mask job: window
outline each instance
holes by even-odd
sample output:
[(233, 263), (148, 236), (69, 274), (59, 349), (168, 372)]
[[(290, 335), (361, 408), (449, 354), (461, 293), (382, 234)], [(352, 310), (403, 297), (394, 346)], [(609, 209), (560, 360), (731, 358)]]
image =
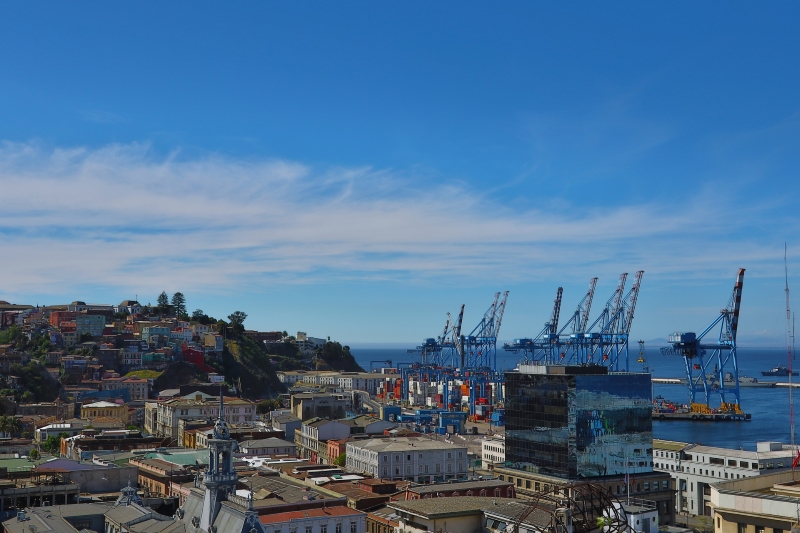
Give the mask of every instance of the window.
[(305, 533), (312, 533), (312, 526), (305, 526)]
[(448, 452), (447, 457), (449, 459), (453, 458), (452, 457), (452, 453), (450, 452)]
[(411, 460), (411, 456), (409, 453), (407, 456), (407, 460), (409, 461)]
[(350, 522), (350, 533), (357, 533), (357, 526), (356, 522)]
[(342, 533), (342, 525), (341, 523), (337, 523), (335, 527), (335, 533)]
[(719, 458), (710, 457), (709, 459), (709, 463), (711, 464), (720, 465), (724, 465), (724, 460)]
[(436, 464), (436, 473), (439, 473), (441, 470), (441, 466), (440, 464)]
[(750, 464), (746, 461), (740, 461), (739, 464), (739, 466), (743, 468), (747, 468), (749, 465)]
[(737, 464), (736, 460), (728, 460), (728, 466), (733, 466), (733, 467), (737, 466)]
[(758, 533), (764, 533), (765, 529), (765, 527), (756, 525), (755, 528), (755, 532)]
[(327, 524), (321, 524), (320, 527), (320, 533), (327, 533)]
[(754, 469), (759, 469), (759, 463), (752, 463), (751, 468)]
[(645, 491), (649, 491), (650, 487), (650, 483), (649, 482), (645, 482), (644, 485), (644, 489)]

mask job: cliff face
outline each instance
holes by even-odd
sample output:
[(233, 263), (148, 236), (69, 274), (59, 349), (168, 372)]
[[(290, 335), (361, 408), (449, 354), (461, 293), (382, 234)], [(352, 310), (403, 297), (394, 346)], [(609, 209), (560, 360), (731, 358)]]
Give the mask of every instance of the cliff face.
[(273, 397), (286, 390), (284, 385), (279, 381), (270, 360), (270, 356), (262, 343), (258, 343), (246, 337), (226, 342), (222, 364), (226, 382), (241, 389), (241, 396), (250, 400)]

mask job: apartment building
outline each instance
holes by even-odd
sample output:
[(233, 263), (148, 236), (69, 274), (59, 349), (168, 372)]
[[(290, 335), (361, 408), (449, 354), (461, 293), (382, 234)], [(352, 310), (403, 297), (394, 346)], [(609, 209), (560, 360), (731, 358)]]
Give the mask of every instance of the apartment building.
[(654, 470), (668, 473), (674, 481), (677, 496), (676, 507), (679, 513), (690, 515), (711, 515), (710, 505), (711, 485), (730, 480), (754, 477), (777, 470), (791, 468), (793, 457), (792, 450), (777, 442), (758, 442), (756, 451), (741, 450), (691, 444), (681, 442), (653, 439), (653, 456)]
[(149, 399), (150, 385), (149, 380), (145, 379), (130, 377), (112, 377), (102, 379), (103, 390), (112, 390), (127, 389), (130, 394), (131, 401), (143, 401)]
[(440, 482), (458, 479), (467, 479), (467, 450), (466, 446), (416, 437), (375, 439), (347, 442), (346, 467), (348, 471), (367, 474), (384, 479), (398, 480), (403, 479), (421, 483)]
[(295, 443), (297, 446), (298, 455), (309, 460), (313, 463), (326, 464), (327, 454), (327, 442), (332, 439), (342, 439), (347, 438), (350, 434), (350, 427), (335, 420), (327, 420), (320, 418), (314, 418), (303, 422), (300, 430), (295, 432)]
[[(196, 419), (200, 418), (213, 419), (218, 418), (219, 400), (215, 397), (200, 392), (165, 401), (149, 402), (145, 403), (145, 417), (146, 431), (157, 436), (167, 436), (178, 439), (178, 421), (182, 419)], [(255, 402), (234, 397), (224, 397), (224, 418), (229, 424), (253, 421), (255, 416)]]
[(78, 337), (87, 333), (96, 338), (102, 336), (105, 326), (105, 317), (102, 315), (96, 315), (84, 313), (77, 313), (74, 320), (75, 324), (75, 331)]
[(81, 418), (91, 421), (98, 418), (111, 419), (121, 421), (123, 425), (128, 423), (128, 406), (124, 404), (119, 404), (103, 401), (83, 405), (81, 408)]
[(482, 469), (490, 469), (497, 465), (503, 466), (505, 462), (505, 439), (501, 437), (497, 438), (486, 438), (482, 441), (481, 446), (482, 455), (481, 458), (481, 465)]

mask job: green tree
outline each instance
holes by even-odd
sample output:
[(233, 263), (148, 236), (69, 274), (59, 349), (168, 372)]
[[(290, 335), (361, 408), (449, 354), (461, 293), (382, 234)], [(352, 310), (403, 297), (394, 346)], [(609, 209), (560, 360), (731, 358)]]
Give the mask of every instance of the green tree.
[(66, 433), (62, 432), (57, 435), (50, 435), (45, 441), (42, 445), (42, 448), (49, 453), (54, 455), (60, 453), (60, 447), (61, 439), (70, 436)]
[(176, 316), (183, 318), (187, 316), (186, 304), (186, 300), (184, 295), (180, 292), (175, 292), (172, 297), (171, 302), (172, 309)]
[(333, 463), (335, 466), (344, 467), (346, 464), (346, 454), (347, 453), (343, 452), (335, 459)]
[(23, 425), (20, 419), (16, 417), (11, 417), (9, 423), (9, 427), (10, 433), (12, 437), (16, 437), (20, 435), (23, 429)]
[(244, 322), (248, 315), (241, 311), (236, 311), (230, 315), (228, 315), (228, 319), (230, 322), (231, 327), (236, 335), (241, 335), (245, 330), (244, 326)]
[(209, 317), (200, 309), (196, 309), (192, 314), (191, 320), (204, 325), (208, 325), (211, 322)]
[(157, 301), (158, 307), (158, 312), (162, 314), (169, 314), (170, 309), (170, 305), (169, 298), (166, 292), (162, 290), (162, 293), (158, 297)]
[(0, 432), (4, 437), (9, 435), (10, 431), (10, 423), (11, 418), (6, 415), (2, 415), (0, 418)]
[(284, 406), (283, 402), (279, 400), (273, 399), (261, 400), (257, 405), (257, 414), (265, 414), (279, 408), (283, 408)]
[(34, 461), (39, 460), (41, 456), (39, 451), (36, 448), (32, 449), (29, 455), (30, 459)]
[(227, 326), (228, 328), (228, 325), (225, 321), (221, 320), (218, 320), (216, 324), (216, 329), (219, 334), (223, 334), (224, 336)]

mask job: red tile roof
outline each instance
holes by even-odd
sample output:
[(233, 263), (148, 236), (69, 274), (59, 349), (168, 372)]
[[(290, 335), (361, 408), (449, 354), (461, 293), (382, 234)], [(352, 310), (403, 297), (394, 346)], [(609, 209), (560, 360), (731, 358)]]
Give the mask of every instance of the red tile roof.
[(291, 520), (295, 520), (309, 518), (322, 518), (326, 516), (333, 517), (356, 516), (365, 514), (348, 507), (340, 506), (334, 507), (318, 508), (301, 511), (293, 511), (261, 516), (259, 517), (262, 524), (270, 524), (286, 522)]

